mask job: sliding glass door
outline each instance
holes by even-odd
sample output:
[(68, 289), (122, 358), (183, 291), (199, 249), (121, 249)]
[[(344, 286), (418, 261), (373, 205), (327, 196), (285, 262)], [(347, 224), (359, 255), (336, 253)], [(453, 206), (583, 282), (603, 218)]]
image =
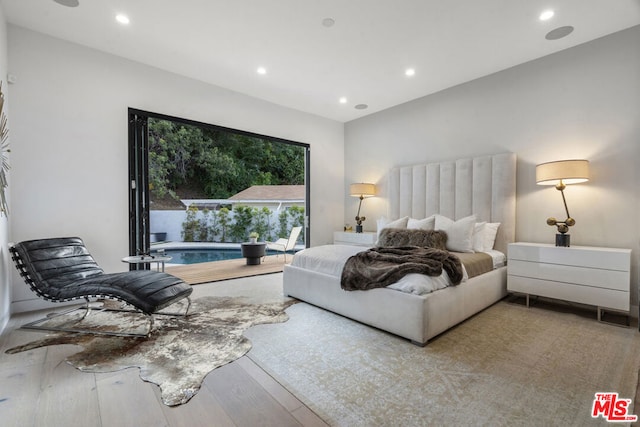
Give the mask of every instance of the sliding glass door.
[[(310, 229), (309, 178), (310, 150), (306, 144), (138, 110), (129, 109), (129, 199), (130, 255), (149, 254), (152, 250), (152, 244), (158, 240), (214, 242), (237, 240), (242, 238), (243, 224), (237, 224), (230, 235), (211, 225), (210, 221), (225, 220), (226, 210), (236, 210), (230, 216), (238, 215), (246, 223), (246, 212), (252, 212), (261, 219), (255, 219), (250, 227), (262, 226), (264, 240), (277, 239), (293, 225), (304, 225), (303, 240), (308, 247)], [(175, 225), (167, 227), (164, 219), (172, 215), (187, 216), (178, 229)], [(264, 228), (264, 212), (268, 212), (270, 227)], [(290, 193), (295, 193), (298, 205), (287, 199)], [(284, 193), (280, 200), (270, 196)], [(192, 226), (200, 227), (195, 232)]]

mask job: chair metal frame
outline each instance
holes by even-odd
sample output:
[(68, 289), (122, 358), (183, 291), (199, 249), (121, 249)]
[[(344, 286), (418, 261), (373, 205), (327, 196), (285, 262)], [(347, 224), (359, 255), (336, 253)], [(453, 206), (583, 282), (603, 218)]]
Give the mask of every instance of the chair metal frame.
[[(143, 312), (139, 310), (108, 308), (103, 306), (95, 307), (90, 304), (100, 302), (99, 300), (95, 301), (91, 301), (90, 297), (85, 297), (85, 303), (84, 307), (74, 307), (65, 311), (48, 315), (44, 317), (28, 323), (21, 325), (19, 329), (25, 329), (51, 331), (59, 332), (82, 333), (94, 335), (114, 336), (123, 337), (137, 337), (148, 338), (151, 334), (155, 321), (155, 315), (174, 316), (187, 317), (189, 309), (191, 305), (191, 298), (186, 296), (187, 306), (184, 313), (171, 313), (160, 312), (149, 314)], [(84, 309), (85, 313), (75, 322), (76, 324), (84, 320), (92, 311), (104, 312), (104, 311), (137, 313), (145, 316), (148, 321), (146, 333), (109, 331), (68, 327), (40, 326), (40, 324), (55, 318), (67, 315), (75, 311)], [(126, 304), (126, 302), (108, 297), (95, 297), (101, 299), (108, 299), (120, 301)]]

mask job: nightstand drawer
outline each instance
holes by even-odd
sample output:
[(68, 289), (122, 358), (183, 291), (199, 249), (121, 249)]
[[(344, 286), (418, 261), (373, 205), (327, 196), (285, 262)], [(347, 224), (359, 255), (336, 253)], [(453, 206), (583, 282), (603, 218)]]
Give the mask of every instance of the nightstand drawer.
[(518, 292), (526, 294), (535, 295), (579, 303), (628, 312), (630, 308), (629, 293), (627, 292), (587, 286), (582, 286), (578, 284), (571, 284), (525, 277), (508, 275), (508, 290), (511, 292)]
[(611, 270), (564, 265), (523, 261), (515, 259), (511, 259), (508, 264), (509, 274), (513, 275), (567, 283), (580, 284), (586, 286), (597, 287), (625, 291), (629, 291), (629, 273), (624, 271)]
[(557, 247), (550, 245), (521, 243), (509, 244), (509, 259), (514, 259), (549, 264), (556, 264), (576, 266), (592, 268), (600, 268), (611, 270), (630, 271), (630, 251), (626, 249), (600, 248), (575, 246), (577, 247)]

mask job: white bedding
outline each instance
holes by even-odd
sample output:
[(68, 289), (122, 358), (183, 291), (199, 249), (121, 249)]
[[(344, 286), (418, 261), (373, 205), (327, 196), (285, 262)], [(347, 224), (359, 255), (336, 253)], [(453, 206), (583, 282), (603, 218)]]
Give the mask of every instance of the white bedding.
[[(306, 249), (295, 254), (291, 264), (293, 266), (321, 273), (340, 278), (347, 259), (357, 253), (369, 249), (360, 246), (340, 245), (324, 245)], [(397, 282), (388, 286), (388, 288), (412, 294), (423, 295), (448, 286), (452, 283), (444, 270), (440, 276), (430, 276), (419, 274), (408, 274)], [(504, 265), (506, 256), (499, 251), (493, 250), (485, 253), (490, 255), (494, 262), (494, 269)], [(463, 283), (469, 278), (463, 266)]]

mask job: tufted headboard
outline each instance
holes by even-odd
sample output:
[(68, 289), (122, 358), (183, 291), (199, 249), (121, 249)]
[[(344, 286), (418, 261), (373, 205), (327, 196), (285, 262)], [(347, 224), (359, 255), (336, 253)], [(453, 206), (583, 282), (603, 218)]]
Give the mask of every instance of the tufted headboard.
[(452, 161), (392, 168), (389, 174), (388, 192), (389, 196), (389, 215), (392, 219), (408, 216), (419, 219), (424, 218), (437, 213), (456, 220), (474, 214), (478, 221), (501, 222), (495, 242), (495, 249), (507, 254), (507, 244), (515, 240), (516, 190), (516, 156), (513, 152), (495, 155), (462, 159)]

